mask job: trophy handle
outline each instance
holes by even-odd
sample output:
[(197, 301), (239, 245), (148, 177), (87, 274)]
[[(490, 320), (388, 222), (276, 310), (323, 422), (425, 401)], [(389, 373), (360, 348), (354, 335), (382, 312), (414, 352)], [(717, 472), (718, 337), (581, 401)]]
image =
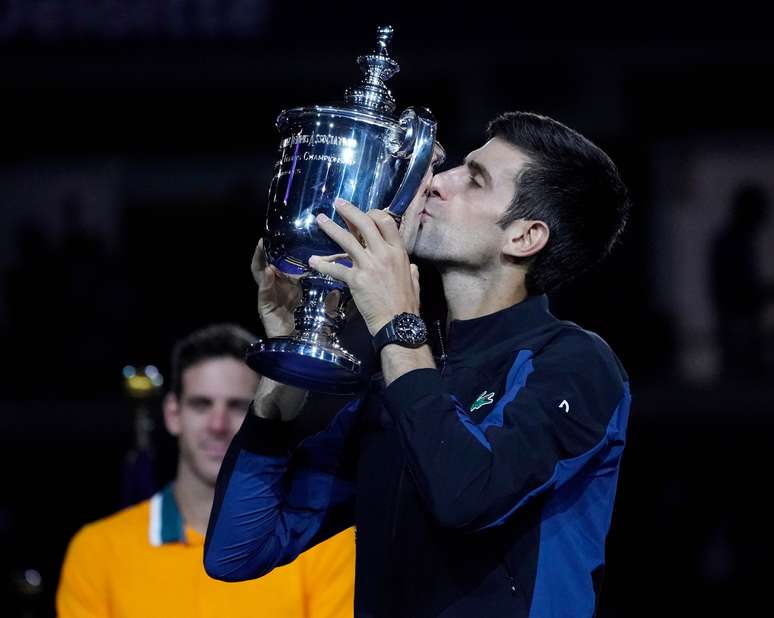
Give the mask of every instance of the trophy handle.
[(409, 107), (401, 115), (399, 122), (406, 132), (403, 144), (394, 156), (405, 156), (411, 152), (411, 157), (404, 177), (391, 203), (387, 208), (387, 212), (395, 218), (401, 217), (412, 201), (431, 162), (433, 154), (437, 124), (431, 112), (425, 108), (413, 108)]

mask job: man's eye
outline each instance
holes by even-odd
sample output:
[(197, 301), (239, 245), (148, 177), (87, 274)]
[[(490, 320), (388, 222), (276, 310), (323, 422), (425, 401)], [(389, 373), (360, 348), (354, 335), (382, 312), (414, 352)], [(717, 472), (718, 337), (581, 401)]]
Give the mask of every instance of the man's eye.
[(477, 188), (481, 188), (481, 185), (472, 175), (469, 179), (469, 186)]

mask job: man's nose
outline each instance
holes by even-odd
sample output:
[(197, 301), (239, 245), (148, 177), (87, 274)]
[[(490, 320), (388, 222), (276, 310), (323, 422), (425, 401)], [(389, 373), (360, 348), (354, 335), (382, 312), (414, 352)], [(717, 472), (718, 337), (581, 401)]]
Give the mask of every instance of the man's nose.
[(213, 433), (223, 433), (227, 428), (227, 416), (228, 412), (225, 406), (215, 406), (211, 411), (208, 418), (208, 429)]
[(428, 188), (427, 191), (428, 196), (444, 200), (448, 198), (448, 171), (434, 175)]

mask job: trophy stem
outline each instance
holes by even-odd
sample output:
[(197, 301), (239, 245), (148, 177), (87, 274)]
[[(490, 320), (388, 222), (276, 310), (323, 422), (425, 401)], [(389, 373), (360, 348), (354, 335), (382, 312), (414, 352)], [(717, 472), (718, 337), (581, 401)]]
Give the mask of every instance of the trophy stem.
[(346, 285), (326, 275), (311, 272), (300, 279), (303, 297), (294, 314), (296, 330), (289, 336), (268, 339), (253, 344), (248, 352), (246, 359), (248, 365), (259, 373), (274, 380), (316, 392), (335, 394), (355, 394), (361, 389), (364, 379), (361, 362), (340, 344), (339, 333), (346, 320), (346, 310), (352, 294)]
[(293, 334), (298, 338), (313, 344), (318, 343), (333, 344), (339, 346), (338, 335), (346, 320), (346, 305), (351, 299), (351, 293), (346, 285), (328, 276), (315, 273), (310, 273), (300, 279), (303, 297), (301, 303), (296, 309), (294, 314), (296, 330)]

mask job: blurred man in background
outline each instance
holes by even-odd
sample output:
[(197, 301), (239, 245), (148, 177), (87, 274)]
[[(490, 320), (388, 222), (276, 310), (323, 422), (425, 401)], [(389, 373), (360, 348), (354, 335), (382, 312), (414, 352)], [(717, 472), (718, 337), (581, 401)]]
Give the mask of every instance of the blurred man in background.
[(66, 555), (57, 596), (57, 611), (60, 618), (201, 617), (234, 618), (260, 616), (327, 618), (352, 616), (354, 580), (354, 540), (351, 528), (311, 550), (295, 562), (259, 580), (231, 585), (208, 578), (203, 569), (203, 544), (218, 472), (227, 448), (243, 420), (260, 378), (241, 361), (247, 348), (256, 338), (236, 325), (217, 325), (196, 332), (177, 343), (172, 354), (171, 387), (163, 402), (164, 421), (169, 432), (178, 439), (179, 452), (176, 478), (150, 499), (86, 526), (72, 539)]

